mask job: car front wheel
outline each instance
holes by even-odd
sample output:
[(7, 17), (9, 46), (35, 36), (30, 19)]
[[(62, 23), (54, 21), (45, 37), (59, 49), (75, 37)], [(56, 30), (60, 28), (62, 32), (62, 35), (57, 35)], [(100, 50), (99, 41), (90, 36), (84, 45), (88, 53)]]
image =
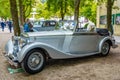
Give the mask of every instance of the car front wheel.
[(30, 74), (34, 74), (39, 72), (42, 71), (43, 67), (44, 68), (46, 60), (45, 61), (45, 56), (42, 52), (41, 50), (35, 49), (33, 50), (32, 50), (29, 52), (28, 53), (25, 57), (22, 63), (21, 64), (22, 67), (26, 72)]
[(108, 42), (104, 42), (101, 48), (101, 55), (103, 56), (107, 56), (109, 53), (110, 48), (110, 44)]

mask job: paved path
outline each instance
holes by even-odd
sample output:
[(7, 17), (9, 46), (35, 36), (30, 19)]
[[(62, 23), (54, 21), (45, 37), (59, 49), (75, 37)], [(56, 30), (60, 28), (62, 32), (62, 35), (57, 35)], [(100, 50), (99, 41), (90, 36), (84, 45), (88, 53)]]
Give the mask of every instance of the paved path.
[(120, 36), (115, 36), (115, 38), (116, 42), (120, 43)]
[(10, 32), (8, 28), (9, 27), (5, 27), (3, 32), (0, 25), (0, 33), (9, 33)]
[(9, 39), (10, 39), (13, 34), (14, 33), (10, 33), (8, 28), (5, 28), (4, 31), (4, 33), (0, 27), (0, 50), (3, 50), (5, 45), (8, 40)]

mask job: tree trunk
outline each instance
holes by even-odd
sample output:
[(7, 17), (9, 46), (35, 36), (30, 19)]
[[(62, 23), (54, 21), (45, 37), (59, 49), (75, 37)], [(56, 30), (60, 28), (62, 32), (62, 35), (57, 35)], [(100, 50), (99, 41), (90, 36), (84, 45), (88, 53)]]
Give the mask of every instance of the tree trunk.
[(112, 8), (112, 1), (111, 0), (107, 0), (107, 29), (110, 30), (111, 23), (112, 19), (111, 21)]
[(64, 20), (64, 16), (63, 7), (63, 1), (61, 1), (61, 8), (60, 13), (61, 11), (61, 16), (62, 20)]
[(112, 21), (112, 6), (114, 5), (114, 1), (116, 0), (107, 0), (107, 29), (113, 34), (114, 33)]
[(22, 27), (25, 21), (24, 8), (24, 4), (23, 6), (22, 0), (19, 0), (19, 8), (20, 20), (20, 25), (22, 25)]
[(14, 34), (15, 36), (19, 36), (20, 34), (20, 30), (18, 18), (18, 13), (17, 9), (16, 0), (9, 0), (10, 4), (10, 8), (13, 22), (14, 30)]
[(74, 20), (77, 21), (77, 25), (78, 27), (78, 23), (79, 13), (79, 9), (80, 1), (82, 0), (74, 0)]

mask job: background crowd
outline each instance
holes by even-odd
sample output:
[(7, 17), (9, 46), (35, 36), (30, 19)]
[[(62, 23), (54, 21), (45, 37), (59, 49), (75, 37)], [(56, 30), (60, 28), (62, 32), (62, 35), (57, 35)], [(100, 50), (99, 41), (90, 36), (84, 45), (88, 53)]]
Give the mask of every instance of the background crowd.
[(9, 29), (10, 33), (12, 33), (13, 25), (13, 24), (12, 20), (8, 19), (9, 20), (6, 20), (2, 18), (0, 21), (0, 27), (3, 32), (4, 32), (4, 29), (7, 28)]

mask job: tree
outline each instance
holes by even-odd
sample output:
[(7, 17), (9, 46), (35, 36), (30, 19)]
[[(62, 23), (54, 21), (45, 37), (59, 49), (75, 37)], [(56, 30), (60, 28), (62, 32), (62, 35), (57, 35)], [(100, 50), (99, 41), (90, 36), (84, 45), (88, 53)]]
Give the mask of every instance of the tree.
[(82, 0), (74, 0), (74, 20), (77, 21), (77, 25), (78, 23), (79, 13), (79, 9), (80, 1)]
[(69, 2), (73, 0), (47, 0), (47, 2), (48, 10), (52, 10), (54, 14), (55, 13), (59, 12), (61, 16), (61, 19), (64, 20), (64, 17), (67, 12), (69, 12), (68, 9), (69, 11), (68, 7), (70, 6), (69, 3)]
[(14, 35), (19, 36), (20, 34), (20, 30), (18, 18), (18, 12), (16, 2), (16, 0), (9, 0), (10, 4), (10, 9), (12, 17), (14, 29)]
[(54, 18), (56, 16), (56, 12), (55, 14), (52, 10), (48, 10), (48, 8), (46, 7), (48, 7), (46, 3), (42, 4), (44, 3), (38, 2), (36, 2), (40, 4), (36, 4), (36, 8), (35, 6), (36, 10), (36, 11), (38, 15), (36, 15), (37, 20), (38, 19), (42, 17), (43, 18), (44, 17), (46, 19), (50, 19), (52, 15)]
[(22, 1), (24, 0), (19, 0), (19, 9), (20, 21), (20, 25), (23, 25), (25, 21), (25, 17), (24, 8), (23, 2)]
[(112, 8), (115, 0), (98, 0), (98, 5), (100, 5), (104, 3), (108, 3), (106, 4), (107, 10), (107, 25), (106, 25), (108, 30), (110, 31), (113, 30), (109, 27), (113, 24), (111, 23), (112, 21)]
[(10, 5), (8, 1), (10, 0), (0, 0), (0, 17), (4, 18), (7, 19), (5, 18), (10, 18), (10, 8), (9, 10)]
[(29, 16), (32, 9), (32, 5), (33, 7), (35, 3), (35, 0), (19, 0), (18, 5), (19, 3), (18, 7), (19, 5), (19, 12), (20, 20), (20, 24), (23, 25), (25, 21), (25, 19)]
[(87, 18), (93, 22), (96, 23), (96, 15), (97, 3), (93, 0), (84, 0), (86, 1), (81, 1), (80, 6), (80, 16), (83, 16)]
[(107, 0), (107, 29), (112, 32), (112, 30), (110, 26), (113, 24), (111, 24), (112, 20), (111, 18), (112, 14), (112, 7), (114, 3), (114, 0)]

